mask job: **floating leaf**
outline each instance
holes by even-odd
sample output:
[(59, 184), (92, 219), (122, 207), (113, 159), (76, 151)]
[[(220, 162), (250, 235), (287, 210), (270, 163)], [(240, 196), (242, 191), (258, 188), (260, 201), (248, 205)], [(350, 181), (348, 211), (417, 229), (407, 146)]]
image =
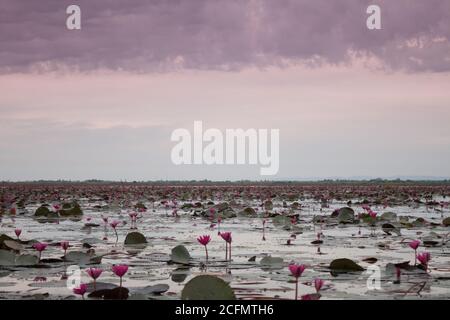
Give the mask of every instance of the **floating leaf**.
[(397, 219), (397, 214), (393, 212), (386, 212), (384, 213), (380, 216), (380, 218), (381, 220), (394, 221), (398, 220)]
[(280, 227), (284, 227), (289, 226), (293, 223), (291, 223), (291, 219), (289, 217), (281, 215), (275, 216), (277, 217), (272, 218), (272, 222), (275, 226)]
[(345, 258), (339, 258), (341, 259), (336, 259), (331, 262), (329, 268), (334, 271), (362, 271), (365, 269), (353, 261), (349, 259)]
[(23, 247), (19, 242), (12, 240), (5, 240), (3, 243), (6, 247), (14, 251), (20, 251), (24, 248)]
[(234, 293), (230, 286), (222, 279), (215, 276), (209, 275), (200, 275), (190, 280), (184, 287), (181, 293), (181, 298), (184, 300), (235, 300), (236, 298)]
[(65, 203), (64, 202), (63, 207), (60, 211), (59, 209), (59, 214), (62, 216), (82, 216), (83, 214), (81, 208), (78, 203), (74, 202), (70, 203)]
[(174, 247), (171, 252), (171, 261), (182, 264), (189, 264), (190, 256), (190, 255), (187, 249), (182, 245), (177, 245), (179, 246)]
[(89, 254), (82, 252), (74, 251), (70, 251), (65, 255), (64, 259), (67, 261), (77, 263), (78, 265), (95, 264), (101, 263), (101, 256), (93, 256)]
[(391, 233), (394, 233), (400, 236), (401, 234), (400, 229), (399, 229), (393, 225), (389, 223), (386, 223), (382, 225), (382, 229), (386, 234), (391, 235)]
[(33, 266), (38, 264), (39, 263), (39, 259), (38, 256), (29, 254), (24, 254), (16, 257), (15, 264), (18, 266)]
[(340, 224), (341, 223), (353, 223), (354, 221), (355, 214), (353, 209), (348, 207), (344, 207), (340, 209), (339, 208), (337, 218)]
[(15, 264), (15, 260), (16, 256), (13, 252), (6, 250), (0, 250), (0, 266), (14, 266)]
[(239, 213), (240, 215), (247, 216), (253, 216), (257, 215), (256, 211), (252, 208), (250, 207), (248, 207), (246, 208), (240, 212)]
[(260, 260), (261, 269), (265, 271), (284, 268), (283, 267), (283, 259), (278, 257), (276, 257), (266, 256)]
[(444, 226), (450, 226), (450, 217), (448, 217), (444, 219), (442, 223)]
[(102, 298), (106, 300), (124, 300), (128, 299), (129, 294), (129, 290), (127, 288), (123, 287), (117, 287), (113, 289), (107, 289), (97, 290), (92, 292), (87, 296), (90, 298)]
[(138, 232), (132, 232), (127, 234), (124, 244), (126, 245), (130, 245), (143, 244), (147, 243), (147, 241), (144, 235)]
[(142, 288), (138, 289), (137, 288), (136, 293), (146, 295), (159, 295), (169, 290), (169, 285), (165, 284), (158, 284), (156, 285), (149, 286)]
[(190, 272), (190, 269), (188, 268), (178, 268), (171, 272), (171, 279), (173, 282), (180, 283), (184, 281), (186, 279)]

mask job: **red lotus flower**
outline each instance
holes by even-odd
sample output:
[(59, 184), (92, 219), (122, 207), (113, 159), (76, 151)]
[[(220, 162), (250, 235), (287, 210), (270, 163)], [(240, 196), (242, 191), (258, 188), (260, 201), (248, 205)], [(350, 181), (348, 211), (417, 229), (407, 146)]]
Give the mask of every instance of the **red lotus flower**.
[(121, 265), (113, 265), (112, 268), (113, 273), (120, 277), (120, 288), (122, 285), (122, 278), (128, 270), (128, 265), (123, 264)]
[(79, 287), (73, 289), (73, 292), (76, 294), (81, 295), (84, 300), (84, 294), (86, 293), (87, 289), (87, 285), (85, 284), (80, 284)]
[(205, 246), (210, 242), (211, 238), (209, 235), (204, 235), (197, 238), (197, 239), (199, 243)]
[(39, 252), (41, 252), (45, 250), (48, 245), (49, 244), (43, 243), (38, 243), (40, 242), (33, 244), (33, 248), (37, 250)]
[(231, 232), (224, 232), (220, 233), (220, 235), (227, 243), (231, 243), (232, 241), (232, 239)]
[(321, 279), (317, 278), (314, 281), (314, 285), (317, 293), (319, 293), (319, 292), (322, 287), (324, 283), (325, 282)]
[(300, 277), (306, 268), (306, 266), (304, 265), (294, 264), (290, 264), (289, 267), (289, 269), (292, 275), (297, 278)]
[(429, 252), (424, 252), (417, 255), (417, 258), (420, 262), (426, 269), (428, 268), (428, 264), (431, 259), (431, 256)]
[(207, 244), (210, 242), (211, 238), (209, 235), (204, 235), (197, 238), (197, 239), (199, 243), (205, 246), (206, 260), (208, 260), (208, 255)]
[(117, 229), (116, 228), (120, 223), (119, 221), (115, 220), (111, 222), (110, 225), (113, 229)]
[(306, 268), (306, 266), (304, 265), (294, 264), (290, 264), (289, 267), (289, 269), (291, 273), (295, 278), (296, 279), (295, 296), (295, 300), (297, 300), (298, 296), (298, 279), (302, 274)]
[(21, 229), (16, 229), (14, 230), (16, 237), (17, 235), (18, 240), (20, 236), (22, 231)]
[(61, 241), (60, 244), (61, 247), (64, 251), (64, 257), (66, 254), (66, 252), (69, 247), (69, 242), (67, 241)]
[(419, 240), (415, 240), (411, 242), (410, 241), (409, 245), (413, 250), (417, 250), (417, 249), (419, 246), (421, 242)]
[(104, 269), (98, 268), (90, 268), (86, 270), (87, 274), (93, 279), (94, 292), (96, 289), (96, 279), (102, 274), (103, 270)]

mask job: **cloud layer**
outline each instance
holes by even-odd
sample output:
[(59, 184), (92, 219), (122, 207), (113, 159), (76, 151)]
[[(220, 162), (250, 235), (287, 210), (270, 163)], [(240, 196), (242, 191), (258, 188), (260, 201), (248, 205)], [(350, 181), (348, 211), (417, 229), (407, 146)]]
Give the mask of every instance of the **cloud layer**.
[[(179, 69), (238, 70), (247, 67), (262, 67), (300, 63), (313, 65), (325, 63), (346, 63), (357, 57), (364, 57), (382, 67), (395, 70), (443, 72), (450, 70), (450, 2), (446, 0), (411, 1), (407, 0), (366, 0), (362, 1), (350, 0), (331, 1), (327, 0), (198, 0), (194, 1), (162, 0), (129, 0), (125, 1), (101, 0), (94, 1), (88, 0), (69, 1), (55, 0), (27, 1), (1, 0), (0, 23), (0, 69), (2, 73), (57, 70), (124, 70), (134, 72), (156, 72)], [(82, 9), (82, 31), (70, 31), (65, 28), (66, 6), (77, 3)], [(372, 31), (366, 28), (366, 9), (369, 4), (379, 4), (382, 11), (382, 30)]]

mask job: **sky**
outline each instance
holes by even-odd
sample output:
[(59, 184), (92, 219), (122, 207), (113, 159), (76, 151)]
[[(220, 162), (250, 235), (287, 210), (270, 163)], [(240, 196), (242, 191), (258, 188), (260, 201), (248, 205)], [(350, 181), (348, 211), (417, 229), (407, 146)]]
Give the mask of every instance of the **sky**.
[[(110, 0), (84, 1), (41, 0), (31, 1), (0, 0), (0, 180), (26, 180), (49, 179), (162, 180), (209, 179), (213, 180), (326, 178), (333, 177), (450, 176), (450, 2), (445, 0), (399, 0), (395, 1), (325, 0), (236, 0), (156, 1), (132, 0), (119, 2)], [(237, 128), (280, 129), (279, 172), (274, 176), (260, 176), (260, 165), (174, 165), (170, 157), (174, 142), (169, 139), (176, 128), (192, 129), (195, 120), (202, 120), (204, 128), (232, 129)], [(81, 9), (81, 30), (66, 30), (66, 6), (77, 3)], [(382, 30), (368, 30), (366, 7), (375, 3), (381, 7)]]

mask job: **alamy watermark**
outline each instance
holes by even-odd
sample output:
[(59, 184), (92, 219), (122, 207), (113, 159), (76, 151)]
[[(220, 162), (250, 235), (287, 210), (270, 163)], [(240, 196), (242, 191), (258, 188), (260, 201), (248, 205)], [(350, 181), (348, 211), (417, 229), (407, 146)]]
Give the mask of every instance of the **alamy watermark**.
[(240, 165), (244, 164), (255, 165), (260, 165), (260, 174), (265, 176), (270, 175), (277, 175), (279, 168), (279, 129), (258, 129), (226, 129), (224, 134), (221, 130), (215, 128), (211, 128), (204, 130), (202, 121), (194, 121), (193, 134), (187, 129), (183, 128), (174, 129), (171, 136), (171, 141), (178, 142), (172, 149), (171, 154), (171, 160), (176, 165), (189, 165), (194, 164), (199, 165), (203, 164), (210, 165)]
[[(68, 15), (66, 19), (66, 28), (69, 30), (81, 30), (81, 9), (79, 5), (73, 4), (66, 7), (66, 14)], [(380, 6), (376, 5), (369, 5), (366, 10), (366, 14), (370, 15), (366, 18), (366, 25), (369, 30), (381, 30), (381, 10)]]

